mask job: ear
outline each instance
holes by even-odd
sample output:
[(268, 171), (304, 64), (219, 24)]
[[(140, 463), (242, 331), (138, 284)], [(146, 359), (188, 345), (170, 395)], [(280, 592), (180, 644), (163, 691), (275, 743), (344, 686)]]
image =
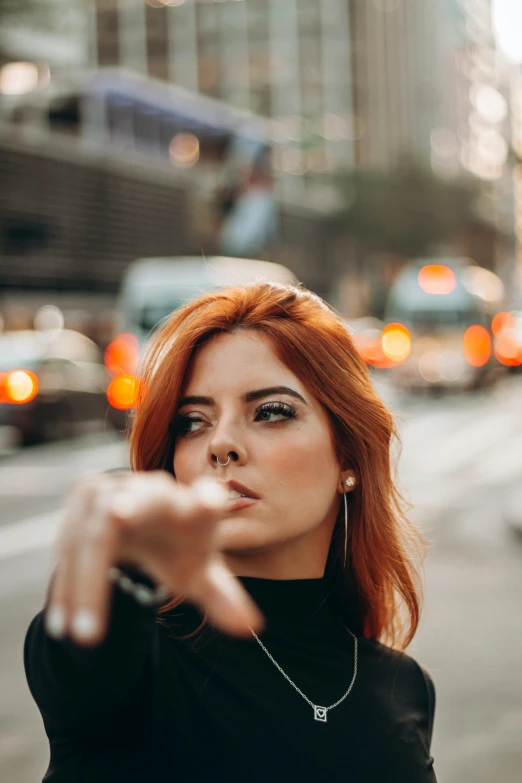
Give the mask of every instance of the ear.
[(353, 491), (357, 485), (357, 480), (355, 474), (353, 470), (347, 470), (342, 473), (339, 481), (338, 490), (339, 494), (344, 494), (344, 493)]

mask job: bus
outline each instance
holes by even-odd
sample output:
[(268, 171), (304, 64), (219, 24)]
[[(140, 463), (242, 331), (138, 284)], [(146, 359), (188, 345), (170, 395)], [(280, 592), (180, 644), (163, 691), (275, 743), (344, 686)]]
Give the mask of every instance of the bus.
[(2, 278), (0, 282), (0, 310), (2, 291), (60, 291), (66, 297), (78, 291), (93, 301), (88, 310), (96, 316), (102, 295), (111, 307), (128, 264), (138, 257), (225, 256), (264, 259), (292, 268), (303, 283), (327, 298), (331, 292), (331, 282), (347, 244), (346, 231), (335, 227), (333, 208), (303, 194), (293, 198), (278, 196), (272, 165), (273, 140), (269, 120), (168, 83), (113, 67), (56, 76), (46, 87), (11, 99), (0, 127), (0, 169), (2, 173)]
[(123, 153), (144, 154), (149, 161), (154, 157), (161, 161), (170, 161), (181, 169), (197, 164), (219, 165), (228, 157), (241, 156), (241, 164), (270, 165), (270, 144), (268, 120), (250, 112), (237, 109), (225, 103), (165, 82), (117, 67), (75, 71), (55, 78), (48, 85), (29, 94), (11, 99), (7, 109), (10, 121), (20, 128), (38, 128), (79, 139), (85, 149), (110, 151), (112, 155)]

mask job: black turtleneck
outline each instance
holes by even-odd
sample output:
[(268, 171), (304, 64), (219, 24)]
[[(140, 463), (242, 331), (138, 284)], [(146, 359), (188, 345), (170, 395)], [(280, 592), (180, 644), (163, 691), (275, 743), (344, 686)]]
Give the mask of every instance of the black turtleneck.
[[(29, 627), (25, 645), (25, 663), (29, 686), (41, 712), (50, 743), (50, 765), (44, 780), (53, 783), (137, 783), (215, 781), (258, 783), (323, 780), (334, 783), (436, 783), (430, 749), (435, 697), (431, 678), (411, 657), (358, 636), (357, 674), (352, 691), (341, 704), (327, 712), (327, 723), (314, 720), (314, 710), (281, 674), (254, 638), (230, 638), (209, 627), (188, 638), (182, 638), (198, 627), (202, 615), (191, 606), (183, 605), (160, 617), (115, 588), (109, 635), (104, 643), (93, 650), (48, 638), (40, 612)], [(267, 623), (259, 639), (293, 682), (316, 705), (330, 707), (346, 693), (354, 673), (354, 640), (331, 607), (325, 579), (273, 580), (251, 577), (239, 578), (264, 613)]]

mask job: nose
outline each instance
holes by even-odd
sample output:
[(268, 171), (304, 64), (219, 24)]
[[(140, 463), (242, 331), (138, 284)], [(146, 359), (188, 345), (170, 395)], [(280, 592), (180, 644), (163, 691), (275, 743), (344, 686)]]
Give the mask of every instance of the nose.
[(233, 463), (240, 464), (246, 462), (246, 450), (244, 446), (240, 441), (239, 436), (231, 425), (225, 426), (223, 423), (222, 427), (218, 425), (212, 438), (209, 443), (208, 454), (208, 458), (212, 467), (223, 469)]

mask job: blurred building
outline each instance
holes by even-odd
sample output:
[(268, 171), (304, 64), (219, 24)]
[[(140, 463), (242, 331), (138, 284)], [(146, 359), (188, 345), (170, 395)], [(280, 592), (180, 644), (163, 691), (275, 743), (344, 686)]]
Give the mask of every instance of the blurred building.
[(43, 0), (26, 0), (18, 5), (14, 2), (0, 4), (0, 62), (21, 61), (28, 61), (41, 64), (53, 69), (87, 65), (92, 54), (88, 51), (93, 34), (86, 35), (85, 0)]
[[(223, 252), (216, 239), (227, 208), (248, 183), (252, 195), (270, 195), (273, 162), (280, 217), (279, 259), (319, 292), (326, 293), (350, 267), (349, 289), (359, 292), (362, 277), (372, 277), (344, 228), (336, 233), (334, 217), (340, 197), (326, 174), (350, 167), (385, 169), (411, 157), (445, 178), (466, 174), (480, 181), (479, 218), (458, 250), (486, 266), (496, 267), (500, 232), (510, 232), (513, 222), (513, 174), (507, 141), (510, 131), (509, 96), (522, 93), (512, 71), (499, 56), (493, 39), (489, 0), (290, 0), (95, 0), (84, 4), (84, 39), (95, 68), (74, 86), (71, 73), (13, 62), (0, 69), (0, 104), (40, 73), (50, 84), (29, 90), (26, 105), (10, 112), (18, 124), (0, 129), (0, 152), (5, 170), (0, 245), (6, 286), (57, 286), (115, 292), (121, 270), (134, 255)], [(248, 166), (230, 165), (229, 155), (238, 145), (223, 138), (216, 158), (214, 120), (207, 146), (199, 117), (230, 118), (232, 128), (245, 122), (251, 110), (270, 119), (260, 119), (269, 176), (253, 176)], [(181, 129), (172, 117), (184, 105), (191, 123)], [(44, 116), (38, 136), (23, 122)], [(386, 259), (378, 257), (374, 268), (383, 281)], [(122, 79), (131, 85), (122, 92)]]
[(335, 193), (321, 176), (348, 167), (387, 169), (409, 158), (446, 178), (468, 176), (478, 183), (477, 221), (463, 229), (459, 249), (453, 249), (491, 268), (512, 267), (513, 177), (509, 162), (509, 112), (510, 70), (499, 55), (492, 29), (491, 0), (259, 0), (97, 0), (97, 58), (100, 65), (120, 64), (270, 117), (278, 193), (288, 199), (306, 191), (307, 196), (335, 207)]
[(444, 94), (448, 89), (441, 70), (444, 26), (444, 14), (440, 4), (422, 0), (407, 3), (402, 0), (373, 0), (366, 2), (350, 0), (354, 111), (361, 124), (356, 146), (356, 162), (362, 166), (388, 166), (407, 156), (426, 163), (430, 156), (430, 135), (439, 122), (443, 111)]
[(442, 103), (447, 86), (441, 71), (443, 44), (441, 4), (425, 0), (284, 0), (169, 0), (97, 0), (97, 56), (99, 65), (121, 64), (173, 82), (273, 118), (274, 139), (284, 144), (276, 164), (281, 171), (293, 175), (332, 170), (339, 166), (388, 166), (407, 156), (430, 162), (430, 133), (441, 124)]
[(511, 136), (511, 111), (510, 88), (514, 74), (513, 65), (507, 62), (498, 48), (494, 35), (492, 15), (492, 0), (452, 0), (453, 22), (451, 29), (451, 68), (450, 75), (454, 88), (455, 109), (447, 118), (454, 124), (437, 130), (432, 138), (432, 161), (434, 169), (442, 174), (462, 171), (472, 175), (478, 180), (480, 193), (476, 207), (482, 224), (469, 238), (468, 253), (479, 263), (485, 266), (495, 265), (508, 282), (514, 269), (513, 164), (510, 152)]

